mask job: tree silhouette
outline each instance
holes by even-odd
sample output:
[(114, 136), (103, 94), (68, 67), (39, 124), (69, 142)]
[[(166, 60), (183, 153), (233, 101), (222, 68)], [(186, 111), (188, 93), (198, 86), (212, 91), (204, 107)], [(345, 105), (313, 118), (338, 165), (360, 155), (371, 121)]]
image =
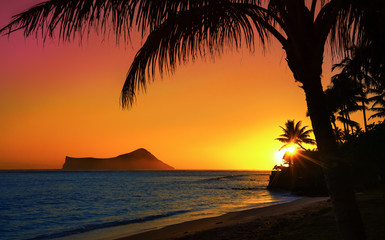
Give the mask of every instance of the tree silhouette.
[[(358, 48), (360, 49), (360, 53), (357, 55), (363, 55), (366, 62), (365, 67), (370, 74), (374, 82), (375, 80), (377, 91), (379, 86), (384, 91), (385, 87), (385, 44), (384, 46), (385, 38), (385, 31), (382, 30), (385, 29), (384, 12), (384, 1), (371, 1), (367, 3), (372, 5), (373, 10), (368, 13), (370, 14), (363, 14), (361, 18), (361, 22), (365, 25), (365, 34), (367, 37), (358, 42)], [(380, 15), (379, 12), (383, 12)]]
[[(341, 73), (334, 75), (331, 80), (331, 85), (325, 91), (326, 103), (330, 112), (330, 116), (335, 130), (336, 128), (335, 119), (343, 123), (344, 129), (344, 134), (345, 138), (349, 136), (351, 131), (353, 134), (353, 128), (359, 126), (359, 124), (350, 118), (350, 113), (355, 112), (363, 108), (357, 104), (357, 95), (360, 91), (356, 82), (352, 81), (349, 75), (345, 72), (341, 72)], [(336, 119), (333, 113), (339, 113)]]
[(360, 102), (361, 106), (358, 108), (362, 111), (363, 115), (365, 131), (367, 131), (367, 127), (366, 106), (369, 102), (367, 96), (370, 88), (374, 83), (373, 78), (369, 74), (369, 60), (364, 48), (355, 47), (350, 50), (351, 57), (345, 57), (339, 64), (334, 64), (332, 69), (341, 69), (341, 72), (333, 76), (333, 78), (340, 76), (345, 77), (349, 81), (351, 81), (350, 85), (357, 87), (357, 93), (355, 97), (356, 102)]
[(341, 143), (342, 143), (343, 135), (343, 133), (341, 129), (337, 127), (336, 127), (332, 130), (334, 130), (334, 133), (338, 142)]
[[(332, 78), (332, 86), (327, 89), (325, 93), (330, 100), (328, 101), (332, 112), (336, 112), (337, 107), (340, 115), (337, 119), (344, 123), (345, 135), (350, 136), (349, 129), (350, 126), (352, 134), (357, 135), (354, 131), (353, 126), (357, 130), (360, 125), (356, 122), (351, 120), (349, 114), (353, 112), (361, 110), (363, 113), (365, 132), (368, 128), (366, 113), (367, 105), (371, 102), (375, 101), (370, 109), (376, 113), (371, 115), (368, 119), (385, 116), (384, 111), (385, 77), (384, 70), (385, 62), (384, 58), (376, 57), (382, 53), (385, 53), (385, 49), (382, 44), (378, 46), (371, 42), (369, 45), (356, 47), (349, 50), (350, 56), (345, 58), (339, 63), (333, 65), (333, 70), (340, 69), (341, 73), (335, 74)], [(338, 101), (334, 95), (338, 95)], [(385, 41), (385, 35), (382, 39)], [(378, 39), (374, 43), (378, 43)]]
[(307, 130), (305, 129), (309, 126), (305, 126), (301, 127), (301, 121), (298, 121), (296, 124), (294, 120), (289, 120), (285, 123), (285, 127), (280, 126), (284, 133), (280, 135), (280, 137), (275, 139), (281, 142), (286, 143), (279, 150), (283, 149), (292, 144), (297, 145), (304, 150), (308, 150), (302, 146), (303, 143), (315, 145), (316, 144), (315, 140), (311, 139), (310, 137), (310, 133), (313, 133), (311, 129)]
[(374, 90), (375, 93), (376, 91), (378, 95), (372, 97), (371, 100), (374, 101), (374, 102), (371, 108), (372, 111), (376, 112), (369, 117), (369, 119), (376, 118), (384, 118), (385, 116), (385, 91), (383, 90)]
[(361, 0), (249, 0), (198, 0), (194, 1), (182, 0), (161, 1), (157, 0), (49, 0), (15, 16), (12, 22), (0, 31), (9, 33), (23, 28), (26, 37), (41, 31), (44, 37), (54, 37), (56, 28), (61, 39), (71, 40), (76, 34), (83, 35), (95, 28), (107, 33), (109, 28), (113, 30), (118, 39), (122, 37), (129, 40), (131, 31), (139, 29), (146, 40), (136, 55), (128, 72), (121, 96), (123, 108), (131, 106), (136, 96), (137, 91), (145, 89), (158, 67), (161, 74), (165, 71), (173, 72), (177, 65), (200, 56), (221, 54), (225, 46), (236, 48), (244, 47), (254, 49), (254, 39), (258, 38), (263, 45), (273, 36), (281, 45), (286, 53), (286, 59), (296, 81), (301, 83), (306, 96), (308, 110), (321, 158), (325, 166), (325, 174), (340, 231), (344, 239), (363, 239), (365, 235), (346, 164), (341, 155), (330, 121), (330, 115), (325, 103), (325, 96), (322, 88), (321, 79), (325, 43), (329, 37), (333, 53), (342, 52), (356, 42), (365, 40), (366, 36), (365, 22), (360, 21), (365, 14), (384, 14), (379, 9), (384, 5), (382, 0), (365, 1)]

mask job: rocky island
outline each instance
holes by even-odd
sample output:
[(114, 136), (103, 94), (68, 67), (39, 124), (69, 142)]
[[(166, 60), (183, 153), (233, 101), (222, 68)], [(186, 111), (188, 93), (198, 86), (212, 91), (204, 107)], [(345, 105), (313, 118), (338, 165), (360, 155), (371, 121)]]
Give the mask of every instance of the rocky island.
[(66, 156), (64, 165), (62, 169), (67, 170), (173, 170), (174, 168), (166, 164), (158, 159), (148, 151), (142, 148), (129, 153), (121, 155), (111, 158), (95, 158), (91, 157), (81, 158), (75, 158)]

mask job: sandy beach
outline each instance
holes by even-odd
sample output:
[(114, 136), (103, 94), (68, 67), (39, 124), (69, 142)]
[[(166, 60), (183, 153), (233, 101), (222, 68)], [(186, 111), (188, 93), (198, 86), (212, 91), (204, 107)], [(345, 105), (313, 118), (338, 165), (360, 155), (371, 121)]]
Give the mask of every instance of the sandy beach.
[(275, 222), (280, 221), (294, 217), (299, 217), (310, 212), (329, 206), (328, 197), (315, 197), (313, 198), (304, 198), (291, 202), (260, 208), (228, 213), (221, 216), (190, 221), (130, 236), (121, 236), (118, 240), (155, 240), (178, 239), (208, 239), (212, 240), (217, 239), (255, 239), (258, 234), (262, 234), (265, 229), (270, 231)]

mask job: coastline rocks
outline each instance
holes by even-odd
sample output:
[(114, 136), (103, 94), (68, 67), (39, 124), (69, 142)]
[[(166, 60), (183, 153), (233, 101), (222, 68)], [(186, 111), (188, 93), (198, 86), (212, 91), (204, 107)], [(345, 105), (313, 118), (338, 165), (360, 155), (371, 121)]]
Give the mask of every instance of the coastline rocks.
[(293, 156), (288, 156), (292, 159), (285, 159), (290, 161), (292, 165), (288, 167), (280, 166), (275, 170), (271, 172), (269, 183), (267, 188), (271, 190), (284, 190), (291, 191), (293, 194), (305, 196), (328, 196), (328, 192), (322, 168), (319, 159), (319, 155), (317, 151), (300, 151)]
[(129, 153), (121, 155), (111, 158), (94, 158), (90, 157), (82, 158), (75, 158), (66, 156), (64, 165), (62, 169), (67, 170), (174, 170), (173, 167), (166, 164), (158, 159), (153, 155), (145, 149), (141, 148)]

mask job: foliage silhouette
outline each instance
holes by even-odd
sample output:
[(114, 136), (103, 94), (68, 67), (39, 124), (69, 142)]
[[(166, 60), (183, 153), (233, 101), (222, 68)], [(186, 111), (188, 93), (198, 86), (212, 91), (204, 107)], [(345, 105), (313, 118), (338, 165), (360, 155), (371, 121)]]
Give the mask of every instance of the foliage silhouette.
[(385, 123), (381, 123), (383, 124), (378, 124), (371, 129), (366, 132), (355, 138), (352, 138), (345, 142), (341, 147), (343, 154), (348, 158), (351, 163), (353, 167), (353, 173), (355, 177), (355, 184), (362, 188), (362, 187), (366, 188), (375, 187), (378, 183), (378, 176), (385, 174), (385, 153), (383, 150), (383, 146), (385, 146), (385, 141), (384, 137), (385, 133)]
[(377, 113), (372, 114), (369, 118), (369, 119), (376, 118), (384, 118), (384, 122), (385, 120), (385, 88), (382, 88), (382, 86), (379, 88), (375, 89), (371, 89), (371, 92), (375, 94), (375, 95), (368, 99), (371, 101), (373, 101), (372, 107), (370, 109)]
[(355, 98), (356, 102), (360, 102), (362, 106), (356, 106), (361, 110), (363, 114), (364, 123), (365, 131), (367, 131), (367, 127), (366, 106), (369, 102), (367, 96), (370, 88), (373, 83), (373, 79), (369, 76), (367, 64), (368, 64), (366, 55), (363, 48), (353, 48), (351, 51), (351, 57), (345, 57), (339, 64), (334, 64), (332, 69), (341, 69), (340, 73), (332, 77), (335, 78), (341, 75), (351, 81), (350, 85), (355, 86), (357, 92)]
[(284, 143), (286, 143), (279, 150), (283, 149), (292, 144), (297, 145), (304, 150), (308, 150), (301, 145), (304, 143), (314, 145), (316, 144), (315, 140), (311, 139), (310, 137), (310, 133), (312, 133), (312, 130), (307, 130), (305, 129), (309, 126), (305, 126), (301, 127), (301, 121), (298, 121), (296, 124), (294, 120), (289, 120), (285, 123), (285, 127), (280, 126), (284, 133), (279, 136), (281, 137), (274, 139)]

